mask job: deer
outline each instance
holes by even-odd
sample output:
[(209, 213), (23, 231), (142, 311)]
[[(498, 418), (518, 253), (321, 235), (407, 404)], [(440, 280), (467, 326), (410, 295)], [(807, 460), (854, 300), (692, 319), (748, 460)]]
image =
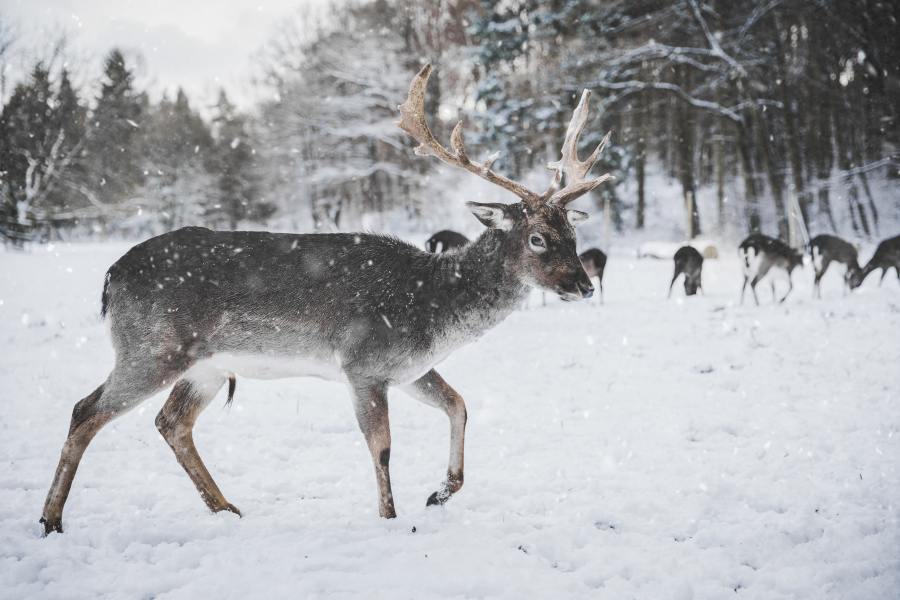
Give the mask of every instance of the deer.
[(814, 296), (821, 299), (821, 290), (820, 283), (822, 278), (833, 261), (845, 265), (844, 282), (845, 293), (849, 290), (855, 289), (861, 282), (861, 269), (858, 263), (858, 252), (853, 245), (836, 236), (826, 234), (822, 234), (810, 239), (809, 248), (815, 274), (814, 281)]
[(493, 157), (477, 163), (466, 152), (461, 121), (455, 125), (448, 149), (433, 136), (425, 117), (425, 91), (432, 68), (427, 63), (412, 79), (406, 100), (399, 107), (399, 127), (416, 142), (415, 152), (469, 172), (516, 196), (516, 202), (467, 203), (468, 208), (486, 228), (479, 237), (458, 252), (431, 254), (393, 237), (364, 233), (293, 234), (246, 231), (217, 231), (189, 226), (144, 241), (131, 248), (107, 270), (101, 296), (101, 316), (107, 317), (116, 361), (107, 379), (75, 405), (58, 464), (40, 519), (46, 534), (63, 531), (62, 515), (81, 457), (100, 429), (162, 389), (172, 388), (154, 423), (211, 512), (242, 512), (224, 496), (197, 452), (192, 433), (197, 419), (231, 375), (253, 378), (316, 377), (346, 384), (374, 469), (380, 518), (396, 517), (390, 475), (391, 438), (387, 390), (398, 387), (425, 404), (443, 411), (449, 419), (450, 454), (445, 478), (425, 506), (442, 505), (463, 486), (466, 406), (462, 397), (435, 369), (453, 351), (478, 339), (519, 307), (531, 288), (547, 289), (567, 302), (589, 298), (595, 291), (576, 253), (576, 229), (589, 215), (566, 206), (612, 177), (608, 174), (587, 178), (609, 138), (609, 133), (584, 162), (578, 158), (577, 143), (588, 118), (590, 91), (585, 89), (569, 123), (559, 160), (547, 165), (554, 173), (547, 191), (536, 192), (492, 170)]
[(900, 235), (881, 241), (871, 258), (863, 268), (851, 275), (849, 285), (854, 288), (859, 286), (869, 274), (878, 269), (882, 269), (879, 285), (883, 284), (884, 279), (890, 269), (894, 268), (899, 280), (900, 280)]
[(702, 268), (704, 259), (701, 253), (691, 245), (685, 245), (678, 249), (674, 255), (674, 273), (670, 283), (667, 297), (671, 298), (673, 286), (679, 275), (684, 275), (683, 283), (686, 296), (691, 296), (696, 294), (698, 290), (702, 291)]
[(603, 305), (603, 276), (607, 260), (607, 255), (601, 250), (597, 248), (590, 248), (579, 254), (579, 259), (590, 279), (597, 278), (597, 282), (600, 293), (600, 301)]
[(425, 246), (426, 250), (432, 253), (446, 252), (455, 249), (460, 248), (470, 243), (470, 240), (464, 235), (455, 231), (449, 230), (441, 230), (433, 235), (426, 241)]
[[(785, 275), (788, 281), (789, 289), (778, 302), (783, 303), (793, 289), (791, 274), (794, 269), (803, 264), (803, 255), (780, 240), (754, 232), (739, 245), (739, 254), (742, 260), (742, 267), (744, 275), (740, 303), (743, 304), (746, 287), (749, 281), (756, 306), (760, 304), (756, 292), (756, 286), (760, 280), (774, 268)], [(773, 300), (776, 298), (775, 283), (771, 281)]]

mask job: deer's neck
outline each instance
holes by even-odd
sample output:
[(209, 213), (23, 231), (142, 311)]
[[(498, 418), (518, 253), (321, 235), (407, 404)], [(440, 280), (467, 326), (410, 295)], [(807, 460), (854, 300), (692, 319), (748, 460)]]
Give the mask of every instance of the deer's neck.
[(512, 241), (506, 231), (488, 230), (459, 253), (442, 256), (438, 276), (447, 314), (446, 326), (458, 326), (464, 329), (471, 329), (473, 333), (480, 333), (499, 322), (519, 306), (528, 292), (528, 288), (519, 279), (511, 267), (514, 249)]

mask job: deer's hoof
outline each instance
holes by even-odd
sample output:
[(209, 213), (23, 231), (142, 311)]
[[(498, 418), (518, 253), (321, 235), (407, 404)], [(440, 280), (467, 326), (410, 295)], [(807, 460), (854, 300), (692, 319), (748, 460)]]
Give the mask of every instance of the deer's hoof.
[(43, 536), (45, 537), (54, 532), (63, 533), (61, 518), (49, 518), (41, 517), (40, 522), (44, 527), (44, 532)]
[(426, 507), (435, 505), (439, 506), (444, 504), (450, 499), (451, 494), (447, 488), (443, 488), (440, 490), (436, 491), (430, 495), (426, 502)]
[(237, 507), (230, 503), (226, 503), (226, 504), (213, 510), (214, 513), (222, 512), (223, 511), (227, 511), (236, 514), (240, 518), (242, 518), (242, 513)]

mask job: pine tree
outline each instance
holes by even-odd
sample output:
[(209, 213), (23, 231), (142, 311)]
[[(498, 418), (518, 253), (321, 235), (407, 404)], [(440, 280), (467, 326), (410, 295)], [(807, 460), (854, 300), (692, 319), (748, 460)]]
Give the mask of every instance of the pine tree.
[(214, 176), (208, 171), (213, 153), (213, 142), (210, 128), (192, 108), (185, 92), (179, 88), (174, 103), (165, 94), (156, 106), (149, 107), (144, 117), (140, 142), (143, 172), (147, 173), (139, 194), (155, 211), (164, 227), (170, 229), (189, 224), (204, 224), (204, 207), (213, 196)]
[(137, 144), (144, 100), (133, 90), (133, 75), (120, 51), (116, 49), (110, 52), (104, 63), (104, 76), (97, 105), (90, 119), (90, 133), (86, 151), (89, 162), (90, 186), (101, 201), (107, 204), (121, 203), (144, 178)]
[(80, 102), (78, 95), (72, 84), (67, 70), (63, 69), (60, 75), (60, 83), (56, 94), (51, 121), (53, 130), (62, 133), (62, 140), (58, 158), (68, 164), (66, 170), (58, 173), (58, 183), (50, 192), (47, 199), (48, 206), (54, 211), (63, 210), (83, 203), (72, 200), (84, 191), (85, 170), (81, 159), (84, 150), (87, 110)]
[(36, 225), (47, 226), (53, 221), (57, 210), (65, 205), (60, 184), (69, 180), (74, 172), (73, 161), (83, 138), (83, 110), (65, 71), (61, 73), (60, 82), (55, 93), (49, 70), (39, 61), (33, 68), (28, 82), (19, 84), (0, 115), (0, 164), (2, 168), (0, 190), (3, 196), (0, 218), (4, 235), (18, 242), (27, 237)]
[(235, 230), (241, 220), (264, 220), (274, 212), (274, 207), (259, 197), (259, 188), (253, 166), (255, 152), (251, 146), (245, 117), (237, 112), (234, 106), (228, 99), (224, 90), (220, 90), (213, 121), (216, 132), (216, 141), (214, 154), (215, 170), (218, 174), (218, 192), (215, 203), (208, 209), (207, 218), (214, 220), (223, 220), (230, 229)]

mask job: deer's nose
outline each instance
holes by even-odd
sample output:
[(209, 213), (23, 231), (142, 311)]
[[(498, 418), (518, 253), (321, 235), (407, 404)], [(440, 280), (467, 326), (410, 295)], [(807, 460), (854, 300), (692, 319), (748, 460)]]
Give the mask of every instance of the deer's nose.
[(582, 297), (586, 299), (592, 297), (594, 291), (594, 287), (590, 282), (584, 283), (579, 282), (576, 286)]

